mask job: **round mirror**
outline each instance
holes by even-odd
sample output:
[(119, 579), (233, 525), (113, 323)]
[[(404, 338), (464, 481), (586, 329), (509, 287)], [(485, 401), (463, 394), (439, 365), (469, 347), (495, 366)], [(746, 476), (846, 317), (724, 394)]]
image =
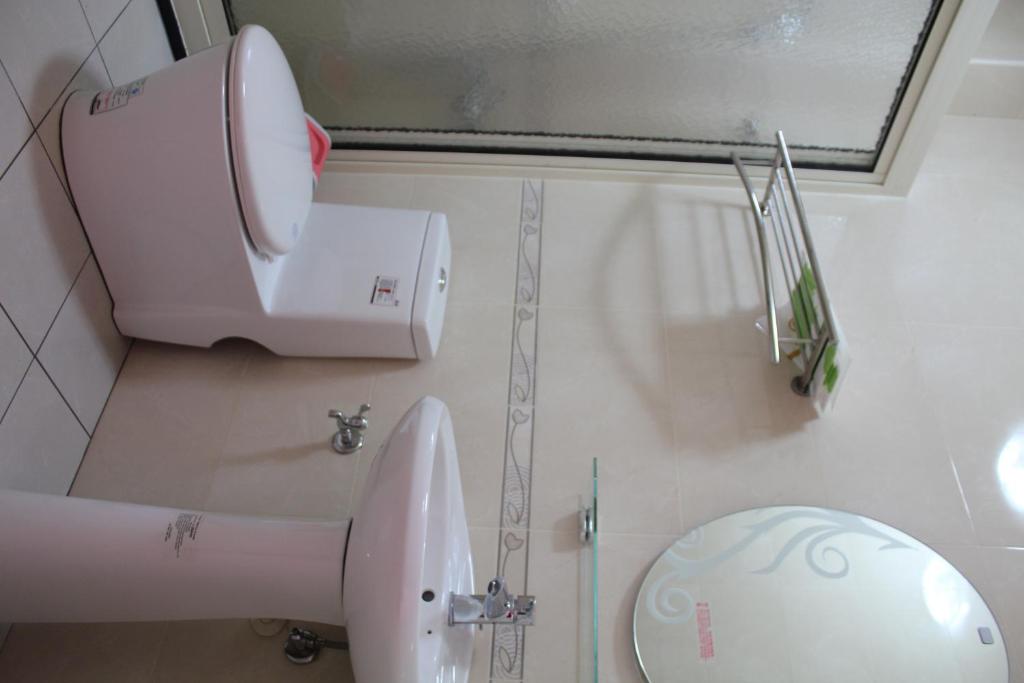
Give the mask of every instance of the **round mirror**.
[(915, 539), (880, 522), (849, 513), (814, 507), (768, 507), (732, 514), (695, 529), (669, 547), (652, 566), (639, 590), (634, 613), (634, 642), (639, 665), (648, 682), (686, 681), (701, 682), (875, 682), (916, 681), (970, 683), (1007, 683), (1009, 675), (1005, 646), (993, 616), (973, 586), (941, 556)]

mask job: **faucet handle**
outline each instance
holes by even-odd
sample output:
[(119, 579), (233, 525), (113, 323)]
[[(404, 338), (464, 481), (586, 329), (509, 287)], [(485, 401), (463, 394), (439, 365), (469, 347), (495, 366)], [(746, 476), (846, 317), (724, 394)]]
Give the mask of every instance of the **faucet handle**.
[(368, 428), (368, 420), (364, 415), (371, 410), (370, 404), (365, 403), (360, 405), (358, 412), (355, 416), (349, 417), (348, 422), (349, 426), (355, 429), (359, 429), (364, 430)]
[(501, 576), (497, 576), (489, 581), (487, 587), (487, 594), (493, 597), (495, 597), (499, 595), (505, 587), (505, 578)]
[(362, 404), (357, 414), (350, 417), (340, 410), (331, 408), (328, 412), (328, 417), (337, 420), (339, 429), (343, 429), (347, 428), (352, 429), (364, 430), (368, 428), (368, 419), (364, 416), (371, 408), (370, 404)]
[(509, 594), (506, 587), (506, 580), (501, 575), (489, 580), (483, 602), (484, 614), (488, 619), (493, 619), (510, 612), (513, 608), (514, 597)]

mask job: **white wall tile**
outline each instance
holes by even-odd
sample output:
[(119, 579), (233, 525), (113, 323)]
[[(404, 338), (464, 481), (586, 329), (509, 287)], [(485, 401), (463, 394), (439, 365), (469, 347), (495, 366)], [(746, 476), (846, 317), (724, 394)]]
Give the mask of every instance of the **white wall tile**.
[(0, 487), (63, 495), (68, 491), (89, 440), (88, 436), (65, 403), (38, 363), (33, 363), (0, 426)]
[(88, 254), (88, 246), (79, 222), (38, 138), (33, 137), (19, 155), (0, 183), (0, 211), (5, 227), (0, 233), (0, 301), (30, 346), (37, 350)]
[(127, 4), (129, 0), (81, 0), (81, 4), (96, 39), (100, 40)]
[(0, 4), (0, 56), (33, 121), (38, 123), (96, 44), (78, 0), (6, 0)]
[(148, 75), (173, 63), (173, 58), (156, 4), (153, 0), (134, 0), (124, 11), (100, 42), (100, 50), (114, 84), (120, 85)]
[(129, 341), (118, 332), (112, 320), (112, 303), (94, 259), (90, 258), (60, 312), (39, 353), (39, 359), (61, 391), (80, 420), (91, 433), (95, 427), (129, 346)]
[(1005, 63), (999, 62), (971, 62), (949, 110), (949, 114), (973, 116), (1024, 118), (1024, 64), (1019, 61)]
[(32, 354), (6, 315), (0, 312), (0, 416), (6, 410), (32, 359)]
[(0, 176), (32, 133), (32, 124), (24, 110), (13, 86), (4, 70), (0, 69)]
[(65, 89), (38, 128), (37, 132), (54, 166), (63, 185), (67, 188), (60, 141), (60, 125), (61, 111), (64, 103), (69, 95), (76, 90), (99, 90), (111, 87), (111, 82), (98, 51), (94, 51), (71, 82)]

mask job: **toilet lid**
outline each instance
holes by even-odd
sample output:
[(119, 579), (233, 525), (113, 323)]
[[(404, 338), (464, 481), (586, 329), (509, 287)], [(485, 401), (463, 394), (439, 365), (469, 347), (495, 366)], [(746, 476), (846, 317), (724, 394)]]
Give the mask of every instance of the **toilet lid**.
[(228, 116), (237, 192), (247, 230), (256, 249), (267, 256), (287, 254), (299, 239), (312, 202), (313, 180), (310, 151), (305, 115), (295, 81), (284, 54), (272, 35), (260, 26), (250, 25), (242, 28), (235, 39), (230, 60), (228, 91)]

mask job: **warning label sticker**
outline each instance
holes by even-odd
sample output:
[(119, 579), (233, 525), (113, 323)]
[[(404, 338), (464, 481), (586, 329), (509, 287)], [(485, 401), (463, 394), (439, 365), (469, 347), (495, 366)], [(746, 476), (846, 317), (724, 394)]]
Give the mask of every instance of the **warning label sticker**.
[(171, 543), (176, 558), (180, 558), (182, 549), (186, 542), (195, 540), (203, 515), (198, 513), (183, 513), (178, 514), (175, 520), (167, 524), (164, 537), (165, 544)]
[(109, 111), (127, 105), (131, 99), (143, 93), (146, 77), (122, 86), (97, 93), (92, 102), (90, 109), (90, 115)]
[(386, 276), (377, 276), (375, 282), (370, 302), (371, 304), (383, 306), (396, 306), (400, 303), (397, 298), (398, 278)]
[(711, 617), (710, 608), (707, 602), (698, 602), (696, 605), (696, 618), (698, 631), (699, 647), (699, 656), (701, 660), (713, 660), (715, 655), (714, 648), (714, 639), (711, 627)]

